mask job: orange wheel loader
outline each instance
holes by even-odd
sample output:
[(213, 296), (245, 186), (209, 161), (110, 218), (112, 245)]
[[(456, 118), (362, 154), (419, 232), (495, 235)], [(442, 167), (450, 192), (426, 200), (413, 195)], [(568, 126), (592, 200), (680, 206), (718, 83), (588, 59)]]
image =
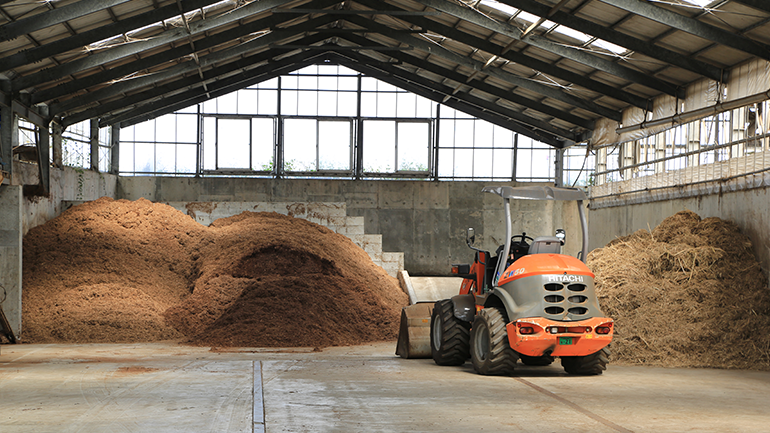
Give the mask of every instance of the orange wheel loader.
[[(469, 357), (476, 372), (485, 375), (507, 375), (513, 372), (518, 361), (529, 366), (549, 366), (558, 356), (566, 373), (580, 375), (598, 375), (606, 369), (613, 332), (613, 320), (605, 316), (600, 309), (594, 290), (594, 275), (585, 264), (588, 241), (587, 224), (583, 206), (586, 195), (579, 189), (549, 187), (518, 187), (497, 186), (483, 188), (483, 192), (499, 195), (504, 203), (507, 242), (499, 246), (494, 256), (474, 246), (475, 237), (473, 228), (468, 229), (466, 241), (469, 247), (476, 251), (474, 263), (453, 265), (452, 272), (463, 278), (458, 296), (432, 303), (420, 303), (404, 308), (396, 354), (406, 358), (433, 358), (438, 365), (463, 365)], [(582, 231), (582, 249), (577, 258), (560, 253), (567, 234), (562, 229), (557, 230), (555, 236), (530, 237), (525, 233), (512, 235), (510, 200), (571, 200), (577, 205)]]

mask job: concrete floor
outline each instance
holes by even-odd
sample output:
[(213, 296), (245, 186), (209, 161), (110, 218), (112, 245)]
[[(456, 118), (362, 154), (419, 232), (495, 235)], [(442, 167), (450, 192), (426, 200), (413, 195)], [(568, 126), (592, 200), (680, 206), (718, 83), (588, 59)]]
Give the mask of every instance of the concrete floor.
[(393, 356), (395, 343), (326, 349), (318, 353), (308, 349), (229, 349), (223, 351), (182, 346), (172, 343), (127, 345), (4, 345), (0, 354), (0, 432), (9, 432), (464, 432), (488, 431), (545, 432), (770, 432), (770, 414), (766, 397), (770, 391), (770, 372), (674, 369), (612, 366), (602, 377), (575, 377), (565, 375), (558, 363), (549, 367), (521, 367), (516, 377), (485, 377), (474, 374), (469, 363), (461, 367), (438, 367), (430, 360), (404, 360)]

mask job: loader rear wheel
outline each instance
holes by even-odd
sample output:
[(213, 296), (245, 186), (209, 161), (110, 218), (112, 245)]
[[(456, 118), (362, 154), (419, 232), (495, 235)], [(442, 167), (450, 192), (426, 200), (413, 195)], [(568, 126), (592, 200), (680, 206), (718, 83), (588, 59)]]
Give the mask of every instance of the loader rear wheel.
[(529, 356), (520, 354), (519, 357), (524, 365), (531, 366), (547, 366), (553, 363), (555, 359), (551, 356)]
[(461, 320), (454, 316), (454, 307), (451, 300), (443, 300), (437, 302), (434, 307), (431, 320), (431, 349), (432, 357), (436, 364), (444, 366), (453, 365), (462, 365), (470, 356), (469, 342), (470, 340), (470, 323)]
[(506, 328), (507, 319), (504, 312), (494, 307), (489, 307), (481, 310), (476, 316), (471, 329), (471, 358), (474, 369), (478, 373), (484, 375), (509, 375), (513, 373), (518, 356), (509, 344)]
[(561, 357), (561, 363), (565, 371), (570, 374), (579, 375), (600, 375), (606, 368), (606, 366), (609, 361), (610, 351), (608, 347), (606, 347), (593, 354), (585, 356)]

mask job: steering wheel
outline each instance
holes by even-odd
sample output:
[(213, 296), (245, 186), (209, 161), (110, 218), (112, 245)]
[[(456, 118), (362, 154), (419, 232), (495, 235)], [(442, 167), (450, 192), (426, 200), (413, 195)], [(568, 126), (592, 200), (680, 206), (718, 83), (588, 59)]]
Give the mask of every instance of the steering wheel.
[(521, 233), (523, 234), (517, 235), (513, 235), (511, 238), (511, 246), (513, 249), (514, 245), (517, 245), (523, 247), (529, 247), (530, 243), (526, 241), (533, 241), (535, 240), (531, 237), (527, 236), (525, 232)]

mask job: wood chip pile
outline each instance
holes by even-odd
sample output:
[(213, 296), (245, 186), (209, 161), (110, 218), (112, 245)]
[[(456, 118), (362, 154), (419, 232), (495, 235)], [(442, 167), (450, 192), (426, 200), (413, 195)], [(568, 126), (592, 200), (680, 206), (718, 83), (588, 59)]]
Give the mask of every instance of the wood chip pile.
[(194, 345), (268, 347), (319, 347), (357, 344), (396, 338), (400, 308), (409, 302), (397, 281), (372, 262), (367, 254), (346, 237), (309, 221), (273, 213), (246, 213), (218, 220), (208, 228), (169, 206), (144, 200), (129, 201), (104, 198), (75, 207), (45, 224), (31, 230), (24, 238), (23, 307), (23, 341), (37, 343), (144, 342), (178, 339)]

